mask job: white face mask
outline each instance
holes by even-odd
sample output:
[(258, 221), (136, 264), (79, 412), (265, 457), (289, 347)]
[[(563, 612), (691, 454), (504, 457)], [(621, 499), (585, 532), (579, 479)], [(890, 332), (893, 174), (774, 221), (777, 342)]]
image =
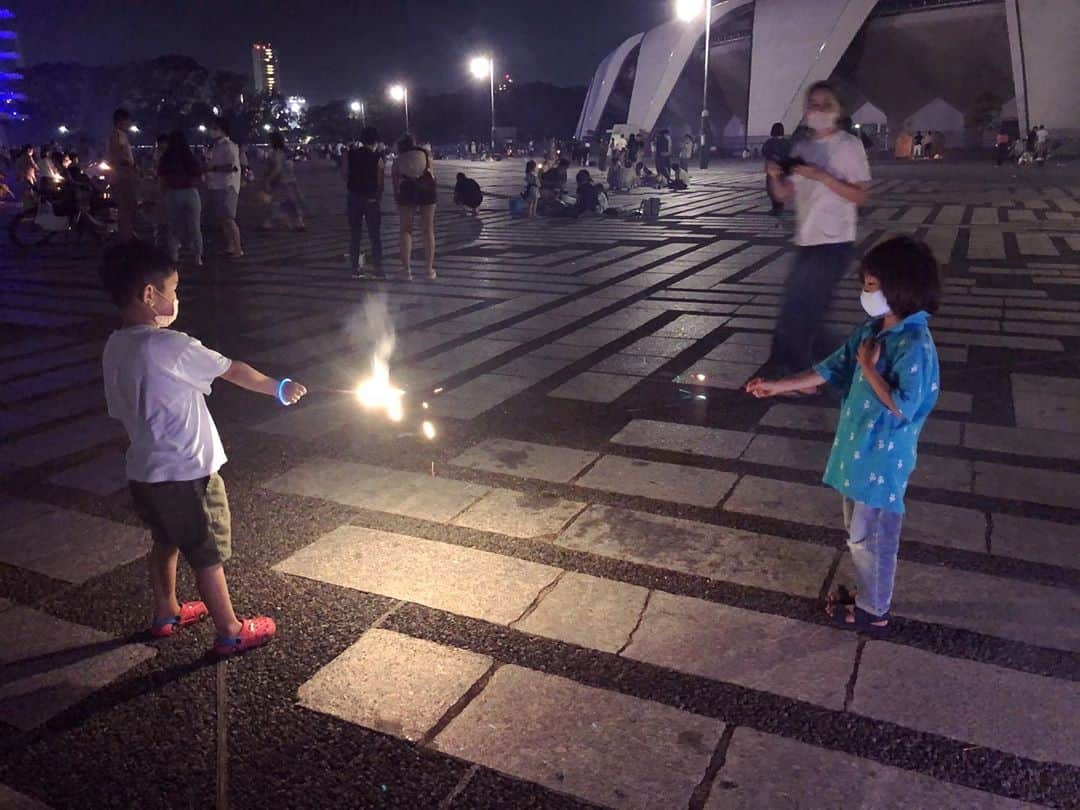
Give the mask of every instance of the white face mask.
[[(178, 317), (179, 311), (179, 298), (178, 295), (172, 301), (172, 313), (167, 315), (162, 315), (155, 312), (155, 322), (158, 327), (162, 328), (166, 328), (172, 325)], [(155, 288), (154, 293), (164, 298)]]
[(870, 317), (875, 318), (882, 317), (888, 314), (891, 310), (883, 292), (879, 290), (872, 292), (862, 291), (860, 298), (861, 304), (863, 308)]
[(835, 129), (838, 116), (835, 112), (820, 111), (814, 110), (806, 113), (805, 120), (807, 125), (816, 132), (823, 132)]

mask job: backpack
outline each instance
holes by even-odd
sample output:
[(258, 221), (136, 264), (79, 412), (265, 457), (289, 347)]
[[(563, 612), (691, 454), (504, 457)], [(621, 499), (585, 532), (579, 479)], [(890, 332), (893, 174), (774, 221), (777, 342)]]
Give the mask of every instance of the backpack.
[(656, 197), (648, 197), (641, 202), (639, 210), (644, 219), (656, 219), (659, 215), (661, 204), (660, 198)]
[(604, 186), (598, 186), (598, 190), (597, 201), (595, 211), (598, 213), (602, 214), (607, 210), (609, 203), (609, 199), (607, 194), (603, 187)]

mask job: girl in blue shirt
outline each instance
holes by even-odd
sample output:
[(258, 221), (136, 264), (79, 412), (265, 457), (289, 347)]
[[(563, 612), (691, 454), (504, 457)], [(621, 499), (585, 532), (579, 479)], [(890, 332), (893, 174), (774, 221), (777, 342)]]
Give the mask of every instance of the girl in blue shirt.
[(859, 326), (845, 344), (809, 371), (776, 381), (750, 380), (745, 389), (759, 399), (809, 389), (828, 382), (842, 391), (841, 415), (823, 481), (841, 493), (849, 547), (858, 580), (854, 595), (842, 587), (831, 596), (826, 611), (838, 626), (881, 635), (888, 628), (906, 486), (915, 467), (918, 436), (939, 395), (939, 367), (937, 353), (928, 325), (929, 316), (937, 310), (941, 294), (939, 268), (928, 246), (910, 237), (901, 236), (879, 244), (866, 255), (858, 271), (863, 285), (861, 304), (871, 319)]

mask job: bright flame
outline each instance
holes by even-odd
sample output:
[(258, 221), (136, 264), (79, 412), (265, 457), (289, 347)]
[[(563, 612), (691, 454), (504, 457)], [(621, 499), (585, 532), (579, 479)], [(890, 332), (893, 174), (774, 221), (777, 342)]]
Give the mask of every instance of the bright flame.
[(421, 426), (423, 434), (427, 439), (432, 440), (436, 437), (436, 430), (433, 424), (429, 421), (424, 421)]
[(361, 381), (358, 385), (355, 392), (357, 398), (362, 407), (369, 410), (383, 410), (392, 422), (400, 422), (404, 417), (403, 400), (404, 391), (392, 385), (389, 378), (389, 367), (385, 360), (376, 355), (373, 359), (371, 376)]

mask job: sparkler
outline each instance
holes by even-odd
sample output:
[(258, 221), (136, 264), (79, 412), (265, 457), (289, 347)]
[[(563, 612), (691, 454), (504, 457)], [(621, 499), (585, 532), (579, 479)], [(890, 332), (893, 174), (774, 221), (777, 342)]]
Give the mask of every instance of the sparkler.
[(361, 406), (368, 410), (384, 411), (391, 422), (401, 422), (404, 416), (403, 398), (405, 392), (391, 384), (389, 377), (389, 367), (385, 360), (377, 354), (372, 358), (372, 375), (361, 381), (355, 389), (355, 395)]

